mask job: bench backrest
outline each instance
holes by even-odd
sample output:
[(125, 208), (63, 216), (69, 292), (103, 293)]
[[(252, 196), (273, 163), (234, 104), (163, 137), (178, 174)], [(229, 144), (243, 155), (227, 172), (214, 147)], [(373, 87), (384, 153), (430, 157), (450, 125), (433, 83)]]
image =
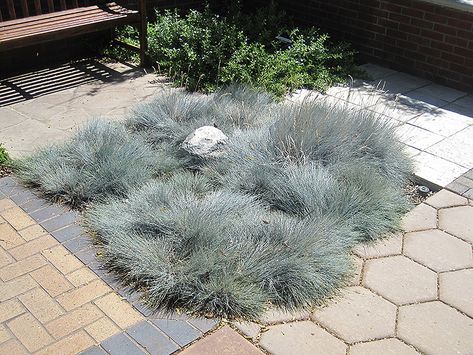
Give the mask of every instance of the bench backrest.
[[(115, 0), (108, 1), (104, 0), (0, 0), (0, 22), (44, 14), (72, 9), (82, 7), (106, 3), (107, 2), (111, 2)], [(135, 2), (137, 1), (114, 1), (120, 3)]]

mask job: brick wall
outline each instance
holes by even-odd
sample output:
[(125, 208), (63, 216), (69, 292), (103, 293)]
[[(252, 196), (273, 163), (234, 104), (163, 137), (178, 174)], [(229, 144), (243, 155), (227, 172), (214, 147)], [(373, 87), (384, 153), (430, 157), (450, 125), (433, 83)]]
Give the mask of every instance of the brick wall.
[[(334, 36), (352, 43), (356, 49), (360, 51), (360, 56), (363, 61), (371, 61), (427, 78), (442, 84), (473, 92), (473, 13), (435, 5), (427, 2), (415, 0), (311, 0), (295, 2), (290, 0), (279, 0), (280, 5), (297, 20), (305, 24), (315, 25), (330, 32)], [(269, 1), (257, 0), (250, 3), (263, 5)]]

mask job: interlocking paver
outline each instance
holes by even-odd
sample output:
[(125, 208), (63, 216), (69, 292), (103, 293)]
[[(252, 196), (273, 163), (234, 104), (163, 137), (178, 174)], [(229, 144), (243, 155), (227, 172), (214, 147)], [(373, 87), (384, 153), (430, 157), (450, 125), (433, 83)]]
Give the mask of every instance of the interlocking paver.
[(417, 263), (403, 256), (393, 256), (391, 257), (382, 258), (367, 261), (365, 265), (365, 272), (363, 280), (363, 285), (374, 291), (390, 301), (399, 305), (403, 304), (433, 300), (437, 298), (437, 277), (436, 273)]
[(441, 355), (456, 354), (469, 354), (473, 348), (473, 319), (467, 317), (463, 315), (456, 310), (438, 301), (405, 306), (400, 307), (398, 321), (398, 336), (408, 343), (413, 345), (421, 351), (433, 355), (437, 354)]
[(104, 349), (111, 355), (135, 355), (146, 354), (141, 347), (140, 347), (135, 343), (127, 336), (123, 332), (113, 336), (106, 340), (101, 344)]
[(473, 318), (473, 269), (466, 269), (452, 272), (441, 273), (439, 277), (439, 291), (440, 299), (446, 303), (458, 309)]
[(55, 231), (51, 233), (56, 239), (62, 243), (63, 242), (74, 238), (85, 232), (83, 227), (79, 226), (80, 225), (73, 224), (61, 229)]
[(93, 256), (95, 255), (95, 250), (90, 237), (86, 235), (80, 235), (76, 237), (68, 240), (63, 243), (64, 247), (74, 254), (79, 252), (85, 249), (87, 249), (89, 253)]
[(83, 263), (74, 256), (69, 252), (61, 244), (51, 249), (48, 249), (42, 252), (42, 253), (48, 260), (50, 262), (60, 271), (64, 274), (66, 274), (83, 267)]
[(0, 247), (0, 268), (1, 268), (13, 262), (14, 262), (14, 260), (8, 252), (4, 250)]
[(67, 335), (92, 323), (103, 316), (102, 312), (94, 305), (90, 304), (87, 304), (54, 320), (50, 322), (45, 326), (49, 333), (53, 335), (57, 340)]
[(433, 195), (426, 200), (425, 203), (433, 207), (438, 209), (440, 208), (444, 208), (456, 206), (467, 205), (469, 201), (465, 198), (456, 194), (445, 189), (443, 189)]
[(268, 330), (262, 334), (260, 341), (260, 345), (266, 350), (272, 354), (284, 354), (288, 355), (295, 354), (313, 354), (315, 350), (321, 354), (345, 355), (347, 347), (343, 342), (312, 322), (308, 321), (303, 321), (271, 326)]
[(437, 227), (437, 210), (425, 204), (421, 204), (411, 211), (404, 216), (402, 222), (402, 226), (404, 231), (408, 232), (432, 229)]
[(21, 260), (38, 253), (46, 249), (58, 244), (57, 240), (52, 237), (53, 236), (47, 235), (43, 236), (25, 243), (18, 246), (9, 250), (10, 255), (12, 255), (16, 260)]
[(243, 333), (245, 337), (250, 338), (253, 340), (257, 340), (256, 339), (260, 333), (261, 329), (260, 325), (256, 323), (247, 321), (235, 321), (231, 324), (235, 327), (242, 333)]
[(405, 234), (404, 247), (404, 254), (418, 262), (436, 271), (446, 271), (473, 266), (473, 261), (471, 245), (461, 240), (439, 230), (430, 230), (426, 231), (409, 233)]
[(323, 308), (316, 310), (313, 314), (313, 319), (349, 343), (377, 339), (394, 336), (396, 313), (396, 306), (365, 288), (356, 286), (348, 288), (344, 291), (342, 297), (337, 301)]
[(391, 338), (389, 339), (385, 339), (369, 342), (356, 344), (351, 346), (349, 352), (350, 355), (377, 355), (381, 354), (388, 355), (421, 355), (414, 348), (395, 338)]
[(120, 332), (121, 331), (111, 320), (106, 317), (104, 317), (85, 327), (85, 330), (99, 343), (108, 338)]
[(31, 275), (53, 298), (71, 289), (72, 287), (65, 277), (55, 268), (50, 265), (45, 266), (32, 272), (31, 271)]
[(263, 352), (261, 351), (228, 326), (225, 326), (184, 350), (180, 354), (187, 355), (210, 355), (233, 354), (258, 355), (263, 355)]
[(394, 255), (398, 255), (402, 253), (402, 234), (397, 234), (397, 235), (382, 239), (372, 243), (366, 244), (360, 244), (354, 248), (354, 253), (360, 257), (367, 259), (389, 256)]
[(42, 224), (43, 228), (50, 232), (53, 232), (64, 227), (74, 224), (78, 219), (80, 215), (75, 211), (68, 211), (70, 212), (63, 213), (48, 220), (43, 222)]
[(3, 343), (8, 340), (12, 337), (10, 332), (8, 330), (5, 325), (0, 324), (0, 344)]
[(193, 318), (193, 317), (188, 319), (189, 323), (191, 323), (191, 324), (202, 332), (205, 333), (211, 330), (217, 326), (218, 322), (218, 321), (214, 319), (202, 318)]
[(28, 355), (30, 353), (22, 346), (20, 342), (19, 343), (16, 339), (12, 339), (4, 343), (0, 344), (0, 353), (3, 354)]
[(59, 205), (48, 205), (36, 211), (31, 213), (31, 217), (38, 222), (43, 222), (56, 216), (66, 212), (68, 210), (64, 207)]
[(155, 327), (146, 321), (142, 321), (128, 329), (127, 332), (133, 339), (147, 351), (152, 354), (170, 354), (179, 349), (179, 346)]
[(0, 282), (0, 302), (2, 302), (13, 297), (15, 297), (29, 290), (38, 286), (36, 282), (32, 279), (30, 275), (24, 275), (7, 282)]
[(93, 302), (109, 317), (119, 326), (124, 329), (144, 319), (139, 313), (135, 311), (131, 305), (127, 302), (114, 293), (111, 293)]
[(84, 331), (80, 331), (63, 339), (40, 351), (35, 355), (55, 355), (76, 354), (90, 347), (94, 342), (89, 335), (87, 335)]
[(439, 228), (444, 230), (460, 238), (473, 243), (473, 206), (461, 206), (445, 209), (439, 210)]
[(13, 208), (18, 206), (10, 199), (1, 199), (0, 202), (0, 212), (2, 212), (8, 209)]
[(97, 275), (88, 268), (84, 267), (84, 268), (79, 269), (70, 273), (70, 274), (66, 275), (66, 277), (75, 287), (80, 286), (96, 279), (97, 279)]
[(8, 224), (6, 223), (2, 223), (4, 224), (0, 224), (0, 247), (8, 250), (13, 248), (26, 242), (15, 229)]
[(260, 317), (259, 321), (264, 324), (272, 324), (291, 321), (304, 319), (308, 319), (310, 315), (310, 311), (304, 311), (290, 312), (275, 308), (273, 308), (268, 310)]
[(0, 303), (0, 323), (15, 317), (25, 312), (26, 310), (22, 304), (16, 299), (10, 299), (12, 300), (5, 301)]
[(26, 313), (27, 314), (22, 315), (7, 323), (8, 327), (11, 331), (21, 342), (30, 352), (34, 352), (53, 342), (53, 339), (38, 321), (30, 314)]
[(23, 304), (40, 322), (45, 323), (54, 319), (65, 313), (58, 304), (44, 291), (40, 288), (36, 288), (18, 297)]
[(46, 234), (47, 234), (47, 231), (46, 231), (39, 225), (36, 224), (21, 230), (18, 232), (24, 240), (29, 241), (30, 241)]
[(5, 281), (8, 281), (37, 269), (46, 264), (45, 259), (40, 255), (36, 254), (27, 258), (8, 265), (0, 269), (0, 278)]
[(156, 319), (151, 322), (155, 325), (175, 342), (181, 346), (185, 346), (197, 338), (201, 336), (202, 333), (191, 326), (190, 324), (183, 320), (161, 319)]
[(80, 355), (107, 355), (107, 353), (101, 348), (97, 346), (94, 346), (80, 353)]
[(99, 280), (95, 280), (91, 282), (80, 287), (75, 288), (61, 295), (56, 298), (59, 304), (67, 311), (74, 309), (98, 298), (110, 292), (111, 290), (103, 281)]
[(2, 217), (12, 225), (16, 230), (20, 230), (32, 225), (35, 224), (35, 221), (19, 207), (14, 207), (1, 212)]
[(350, 284), (352, 286), (359, 285), (361, 281), (362, 277), (363, 267), (363, 259), (360, 258), (352, 255), (353, 273)]

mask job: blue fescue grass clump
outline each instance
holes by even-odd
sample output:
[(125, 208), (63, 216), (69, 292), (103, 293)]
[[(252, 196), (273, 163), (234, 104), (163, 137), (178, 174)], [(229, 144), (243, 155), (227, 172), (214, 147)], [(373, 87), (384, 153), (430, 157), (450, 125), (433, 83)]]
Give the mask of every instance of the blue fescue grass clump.
[[(306, 102), (301, 104), (275, 103), (266, 94), (235, 86), (208, 96), (177, 91), (164, 92), (149, 103), (137, 107), (123, 123), (92, 122), (69, 141), (46, 149), (20, 162), (18, 173), (25, 182), (36, 186), (49, 196), (66, 201), (77, 207), (86, 207), (85, 220), (99, 246), (106, 265), (122, 278), (123, 283), (143, 292), (145, 300), (152, 309), (172, 311), (177, 308), (195, 314), (256, 319), (269, 304), (288, 310), (308, 308), (323, 302), (348, 282), (352, 268), (350, 257), (351, 248), (361, 242), (375, 240), (398, 230), (401, 216), (409, 207), (402, 190), (412, 168), (389, 123), (378, 120), (374, 113), (340, 108), (324, 101)], [(187, 135), (203, 125), (216, 125), (230, 138), (221, 157), (202, 159), (183, 151), (180, 147)]]
[(69, 141), (48, 147), (28, 157), (16, 162), (16, 172), (22, 181), (29, 185), (37, 187), (44, 194), (52, 198), (69, 204), (74, 207), (81, 207), (91, 201), (98, 200), (110, 195), (122, 197), (132, 188), (137, 186), (152, 178), (155, 170), (156, 161), (152, 148), (141, 137), (131, 134), (120, 124), (95, 120), (90, 122), (76, 133)]

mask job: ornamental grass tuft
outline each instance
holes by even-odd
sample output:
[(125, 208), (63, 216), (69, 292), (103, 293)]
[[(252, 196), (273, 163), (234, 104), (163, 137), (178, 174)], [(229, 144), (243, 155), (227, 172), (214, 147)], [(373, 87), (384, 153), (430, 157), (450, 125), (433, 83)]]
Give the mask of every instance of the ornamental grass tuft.
[[(120, 277), (123, 283), (142, 292), (144, 299), (153, 310), (173, 311), (177, 309), (196, 314), (235, 318), (256, 319), (270, 304), (286, 310), (308, 309), (327, 300), (349, 281), (352, 271), (350, 251), (358, 243), (377, 239), (398, 231), (401, 215), (410, 207), (402, 191), (412, 168), (390, 124), (364, 110), (354, 110), (321, 100), (305, 102), (301, 104), (274, 103), (268, 95), (238, 86), (233, 86), (208, 96), (180, 91), (163, 92), (152, 101), (137, 107), (123, 123), (91, 122), (69, 141), (43, 150), (19, 162), (18, 174), (25, 182), (36, 186), (47, 195), (85, 209), (85, 220), (97, 243), (105, 264)], [(215, 125), (230, 138), (219, 158), (199, 158), (180, 148), (188, 133), (204, 125)]]

